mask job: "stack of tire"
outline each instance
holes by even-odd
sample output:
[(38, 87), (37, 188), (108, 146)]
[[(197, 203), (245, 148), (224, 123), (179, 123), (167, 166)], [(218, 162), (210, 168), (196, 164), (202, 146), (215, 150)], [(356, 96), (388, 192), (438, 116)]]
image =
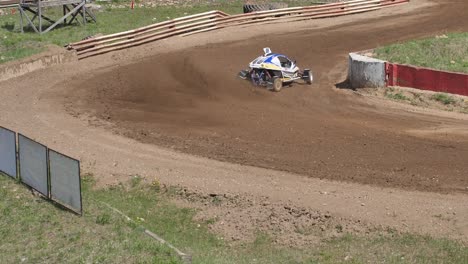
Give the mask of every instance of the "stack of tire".
[(243, 12), (245, 13), (249, 13), (253, 12), (262, 11), (272, 10), (285, 8), (289, 7), (287, 3), (275, 2), (274, 3), (260, 4), (244, 4), (243, 7)]

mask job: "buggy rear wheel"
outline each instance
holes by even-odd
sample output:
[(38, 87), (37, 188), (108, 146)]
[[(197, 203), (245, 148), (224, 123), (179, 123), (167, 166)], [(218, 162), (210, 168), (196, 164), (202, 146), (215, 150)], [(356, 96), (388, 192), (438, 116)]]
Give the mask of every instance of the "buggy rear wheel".
[(283, 84), (281, 78), (274, 76), (272, 80), (273, 91), (278, 92), (282, 89)]

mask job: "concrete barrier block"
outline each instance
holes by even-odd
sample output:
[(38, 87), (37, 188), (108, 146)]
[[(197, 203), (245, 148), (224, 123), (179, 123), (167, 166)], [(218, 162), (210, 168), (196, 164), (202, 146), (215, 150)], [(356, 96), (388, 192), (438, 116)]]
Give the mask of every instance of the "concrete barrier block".
[(350, 84), (352, 88), (369, 88), (384, 87), (386, 79), (385, 66), (385, 61), (380, 60), (364, 56), (354, 53), (349, 53), (349, 66), (348, 77)]

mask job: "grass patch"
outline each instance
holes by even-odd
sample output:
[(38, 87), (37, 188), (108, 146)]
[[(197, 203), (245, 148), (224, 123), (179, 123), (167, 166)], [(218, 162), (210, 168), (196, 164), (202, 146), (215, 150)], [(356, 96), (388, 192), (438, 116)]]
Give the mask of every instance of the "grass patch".
[(460, 244), (453, 243), (453, 241), (442, 239), (435, 239), (428, 237), (403, 234), (404, 235), (384, 236), (379, 236), (371, 238), (360, 238), (350, 235), (328, 241), (321, 247), (319, 263), (340, 263), (344, 262), (353, 263), (466, 263), (468, 260), (468, 252), (467, 248)]
[(390, 99), (394, 100), (403, 101), (411, 101), (411, 99), (406, 96), (400, 91), (395, 91), (395, 89), (391, 87), (385, 90), (385, 96)]
[[(33, 196), (28, 189), (5, 176), (0, 175), (0, 211), (2, 215), (0, 222), (0, 236), (2, 240), (0, 247), (0, 263), (7, 263), (166, 263), (179, 263), (173, 252), (142, 233), (142, 226), (158, 234), (183, 251), (193, 255), (193, 263), (337, 263), (349, 260), (354, 263), (465, 263), (468, 259), (468, 249), (462, 244), (450, 240), (410, 235), (370, 235), (362, 237), (349, 234), (342, 237), (322, 241), (316, 246), (299, 249), (276, 246), (269, 234), (258, 232), (253, 242), (233, 245), (229, 245), (220, 237), (209, 232), (206, 223), (192, 221), (195, 210), (175, 206), (151, 184), (146, 185), (141, 181), (137, 180), (104, 189), (94, 190), (92, 178), (86, 177), (83, 183), (84, 216), (80, 217), (63, 210), (40, 198)], [(109, 204), (131, 217), (136, 223), (128, 221), (101, 202)]]
[(468, 73), (468, 32), (463, 33), (453, 33), (436, 37), (395, 44), (378, 48), (375, 51), (377, 58), (401, 64), (406, 64), (443, 70)]
[(456, 102), (455, 98), (447, 94), (443, 93), (435, 93), (431, 98), (436, 101), (443, 103), (445, 105), (455, 104)]
[(374, 89), (359, 89), (364, 94), (366, 94), (396, 101), (399, 103), (408, 104), (424, 108), (468, 114), (468, 97), (459, 95), (443, 93), (438, 93), (430, 91), (425, 91), (416, 89), (399, 87), (384, 87), (386, 88)]
[(166, 247), (155, 242), (143, 234), (128, 222), (100, 204), (91, 200), (93, 193), (89, 187), (89, 182), (85, 183), (84, 200), (84, 216), (81, 217), (53, 205), (49, 202), (39, 197), (33, 196), (28, 189), (3, 175), (0, 175), (0, 212), (2, 216), (0, 222), (0, 237), (2, 241), (0, 245), (0, 263), (132, 263), (136, 262), (159, 263), (179, 263), (175, 255)]
[(387, 96), (388, 98), (396, 100), (400, 100), (409, 101), (410, 99), (401, 93), (399, 92), (397, 93), (388, 93)]

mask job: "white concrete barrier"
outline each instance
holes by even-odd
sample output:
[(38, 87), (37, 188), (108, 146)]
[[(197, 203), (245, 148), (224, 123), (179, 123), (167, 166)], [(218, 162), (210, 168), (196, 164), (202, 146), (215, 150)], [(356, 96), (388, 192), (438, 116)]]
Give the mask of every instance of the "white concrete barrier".
[(349, 53), (349, 64), (348, 79), (352, 88), (369, 88), (384, 87), (386, 83), (385, 61), (380, 60), (364, 56), (354, 53)]

